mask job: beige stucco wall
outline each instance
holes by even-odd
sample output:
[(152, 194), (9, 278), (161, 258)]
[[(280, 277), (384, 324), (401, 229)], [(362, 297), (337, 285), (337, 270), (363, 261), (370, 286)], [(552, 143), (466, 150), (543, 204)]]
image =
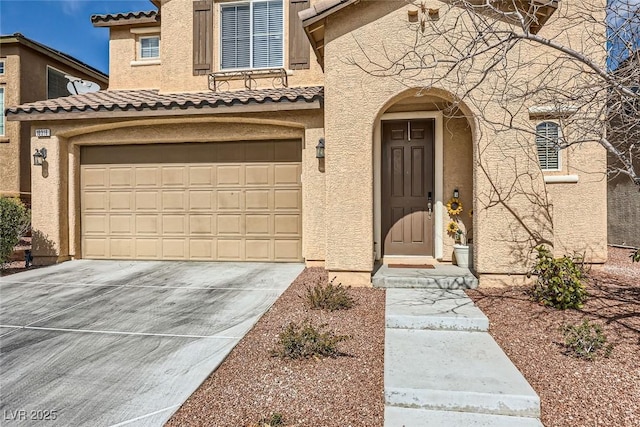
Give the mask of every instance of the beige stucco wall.
[(323, 172), (316, 167), (315, 148), (317, 139), (323, 135), (323, 116), (321, 111), (310, 111), (236, 115), (221, 115), (214, 117), (182, 117), (122, 120), (49, 122), (40, 122), (35, 126), (51, 128), (54, 136), (50, 138), (31, 138), (32, 148), (45, 146), (48, 151), (47, 164), (42, 168), (33, 166), (34, 215), (33, 219), (34, 239), (34, 259), (37, 264), (46, 264), (80, 256), (80, 190), (79, 173), (80, 163), (79, 146), (89, 145), (140, 144), (187, 142), (212, 142), (248, 140), (301, 138), (303, 142), (303, 257), (312, 260), (323, 260), (324, 256)]
[[(541, 242), (556, 245), (557, 252), (589, 248), (592, 262), (604, 262), (606, 254), (606, 212), (604, 151), (595, 145), (586, 145), (567, 151), (566, 157), (574, 162), (570, 172), (579, 175), (579, 182), (570, 186), (564, 184), (546, 185), (538, 164), (533, 136), (514, 131), (496, 132), (481, 119), (497, 122), (504, 119), (504, 110), (484, 100), (484, 108), (479, 109), (473, 103), (464, 104), (470, 123), (477, 127), (466, 130), (457, 123), (452, 138), (459, 141), (470, 134), (474, 136), (472, 172), (474, 184), (473, 220), (475, 267), (480, 274), (509, 275), (526, 273), (530, 264), (532, 247)], [(326, 179), (327, 267), (331, 272), (339, 272), (346, 281), (351, 271), (354, 283), (362, 280), (362, 272), (372, 271), (374, 261), (372, 256), (374, 219), (368, 207), (373, 205), (373, 163), (372, 133), (380, 113), (386, 109), (390, 101), (407, 90), (407, 82), (394, 76), (386, 77), (371, 76), (350, 62), (365, 66), (368, 60), (383, 62), (383, 52), (403, 53), (416, 35), (406, 25), (408, 5), (403, 1), (362, 2), (332, 16), (325, 33), (325, 106), (327, 149), (326, 157), (327, 171)], [(466, 157), (462, 166), (453, 161), (454, 157), (445, 155), (445, 203), (457, 183), (451, 176), (469, 168)], [(515, 103), (509, 107), (518, 126), (535, 128), (525, 105)], [(583, 41), (583, 28), (573, 27), (564, 36), (578, 47)], [(444, 79), (437, 89), (454, 94), (458, 92), (459, 83)], [(522, 69), (513, 70), (514, 78), (526, 81), (540, 69)], [(467, 206), (468, 183), (464, 183), (463, 202)], [(517, 60), (518, 50), (511, 53), (511, 61)], [(417, 73), (413, 83), (422, 81)], [(493, 82), (489, 78), (485, 83), (489, 88)]]
[[(193, 0), (163, 0), (161, 10), (161, 22), (160, 65), (141, 66), (130, 65), (135, 59), (136, 45), (136, 35), (131, 32), (131, 28), (144, 28), (145, 26), (112, 27), (110, 45), (110, 89), (158, 88), (163, 92), (176, 92), (205, 91), (209, 90), (208, 76), (193, 76)], [(323, 73), (312, 52), (310, 58), (310, 70), (288, 70), (288, 85), (292, 87), (318, 85), (323, 84)], [(214, 71), (220, 71), (219, 47), (220, 33), (219, 27), (220, 15), (220, 1), (215, 1), (214, 6), (214, 27), (213, 31)], [(289, 12), (288, 1), (284, 0), (285, 25), (284, 68), (288, 68), (288, 28)], [(257, 78), (252, 89), (280, 87), (272, 77)], [(223, 86), (225, 90), (244, 89), (243, 80), (234, 80)]]
[[(92, 77), (81, 70), (63, 63), (21, 44), (15, 43), (2, 43), (0, 56), (5, 62), (5, 74), (0, 77), (0, 84), (5, 90), (5, 108), (16, 106), (20, 104), (47, 99), (47, 66), (52, 67), (64, 73), (80, 78), (95, 81)], [(5, 135), (0, 137), (0, 194), (20, 195), (27, 200), (31, 196), (31, 159), (30, 132), (29, 125), (15, 121), (5, 121)], [(99, 82), (102, 87), (106, 89), (106, 84)]]

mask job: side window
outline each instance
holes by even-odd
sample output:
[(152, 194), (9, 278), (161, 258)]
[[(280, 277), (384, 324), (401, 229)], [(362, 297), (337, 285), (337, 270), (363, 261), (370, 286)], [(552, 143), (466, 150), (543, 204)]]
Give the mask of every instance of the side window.
[(69, 96), (71, 94), (67, 88), (69, 81), (65, 76), (65, 74), (51, 67), (47, 67), (47, 99)]
[(221, 6), (221, 41), (220, 45), (221, 69), (265, 68), (284, 67), (284, 16), (282, 0), (269, 0), (225, 5)]
[(4, 112), (5, 108), (4, 95), (4, 88), (0, 88), (0, 136), (4, 136), (5, 134), (5, 117)]
[(536, 126), (536, 135), (535, 137), (539, 162), (542, 170), (553, 171), (557, 171), (561, 169), (560, 149), (560, 144), (561, 132), (560, 127), (557, 123), (548, 121), (540, 123)]
[(146, 36), (144, 37), (140, 37), (139, 42), (140, 49), (139, 52), (139, 59), (143, 60), (156, 59), (160, 58), (160, 36)]
[(0, 61), (0, 75), (4, 75), (5, 73), (5, 63), (4, 61)]

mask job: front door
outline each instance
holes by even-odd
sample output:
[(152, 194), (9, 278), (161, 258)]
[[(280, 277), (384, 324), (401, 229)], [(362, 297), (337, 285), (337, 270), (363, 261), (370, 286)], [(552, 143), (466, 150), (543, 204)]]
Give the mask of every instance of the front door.
[(383, 255), (390, 255), (434, 256), (433, 218), (434, 174), (434, 121), (430, 119), (413, 120), (384, 121), (382, 128), (383, 143), (382, 168), (382, 222), (384, 242)]

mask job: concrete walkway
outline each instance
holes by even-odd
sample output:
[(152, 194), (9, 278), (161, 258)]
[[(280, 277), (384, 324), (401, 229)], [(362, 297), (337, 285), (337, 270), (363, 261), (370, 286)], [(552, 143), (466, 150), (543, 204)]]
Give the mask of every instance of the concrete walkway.
[(386, 305), (385, 360), (385, 427), (411, 427), (434, 426), (442, 427), (477, 426), (511, 426), (518, 427), (541, 426), (539, 397), (489, 334), (487, 318), (461, 290), (433, 289), (387, 289)]

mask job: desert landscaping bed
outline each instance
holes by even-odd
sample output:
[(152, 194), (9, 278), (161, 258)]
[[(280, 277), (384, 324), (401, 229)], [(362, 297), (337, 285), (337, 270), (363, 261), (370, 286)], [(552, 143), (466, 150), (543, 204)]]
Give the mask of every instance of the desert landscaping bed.
[[(543, 423), (546, 427), (561, 426), (640, 426), (640, 264), (631, 264), (628, 250), (609, 247), (609, 260), (603, 270), (590, 272), (587, 288), (590, 296), (583, 309), (562, 311), (544, 307), (531, 301), (523, 288), (499, 289), (481, 289), (467, 292), (489, 318), (491, 334), (541, 397)], [(563, 324), (578, 324), (584, 319), (601, 324), (609, 342), (614, 346), (610, 358), (600, 357), (592, 361), (583, 360), (564, 354), (562, 329)]]
[[(311, 310), (304, 299), (306, 288), (319, 282), (326, 283), (327, 275), (323, 269), (309, 268), (302, 273), (232, 351), (220, 366), (181, 407), (169, 422), (167, 426), (257, 426), (259, 420), (281, 413), (285, 425), (334, 427), (361, 426), (382, 426), (384, 410), (383, 382), (384, 346), (384, 290), (368, 288), (352, 288), (348, 291), (356, 301), (353, 309), (332, 311)], [(290, 322), (300, 323), (307, 319), (316, 325), (327, 324), (327, 329), (339, 335), (350, 335), (349, 339), (338, 344), (339, 350), (345, 355), (335, 358), (313, 358), (301, 360), (282, 359), (271, 355), (279, 335)]]

